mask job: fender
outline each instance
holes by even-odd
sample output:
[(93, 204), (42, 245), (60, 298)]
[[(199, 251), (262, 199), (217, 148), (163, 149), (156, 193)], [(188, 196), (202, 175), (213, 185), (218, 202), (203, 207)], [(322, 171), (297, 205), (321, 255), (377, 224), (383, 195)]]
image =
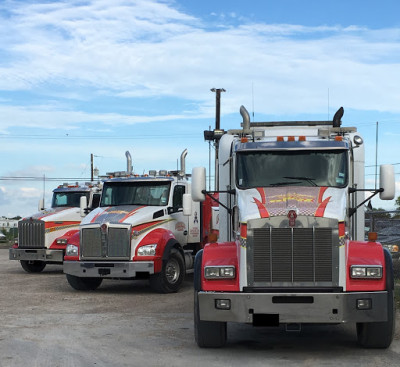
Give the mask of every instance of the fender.
[(390, 252), (387, 248), (383, 248), (384, 252), (385, 261), (386, 267), (386, 290), (389, 291), (394, 291), (394, 277), (393, 262), (392, 257)]
[[(381, 291), (386, 289), (386, 283), (387, 273), (384, 250), (380, 243), (364, 241), (348, 241), (346, 245), (347, 249), (346, 253), (347, 257), (346, 268), (346, 290), (350, 292), (355, 291)], [(382, 266), (383, 272), (381, 279), (352, 279), (350, 276), (350, 267), (353, 265), (378, 265)]]
[(201, 289), (202, 274), (201, 269), (202, 269), (203, 249), (202, 249), (198, 251), (195, 257), (194, 266), (194, 287), (195, 291), (200, 291)]
[[(239, 291), (239, 248), (237, 242), (226, 242), (222, 243), (209, 243), (204, 247), (202, 255), (201, 278), (201, 289), (205, 291), (223, 291), (232, 292)], [(207, 266), (221, 266), (223, 265), (233, 265), (236, 270), (236, 275), (234, 279), (208, 280), (204, 279), (204, 268)]]
[[(73, 230), (66, 233), (71, 233), (71, 234), (68, 239), (68, 244), (74, 245), (78, 247), (79, 250), (80, 244), (80, 231), (78, 230)], [(77, 261), (79, 260), (79, 256), (64, 256), (64, 261)]]
[[(156, 273), (162, 271), (162, 261), (166, 259), (171, 249), (178, 246), (180, 251), (183, 257), (183, 252), (173, 233), (169, 230), (161, 228), (157, 228), (146, 235), (140, 242), (136, 248), (134, 258), (131, 260), (136, 261), (154, 261), (154, 272)], [(156, 256), (138, 256), (137, 253), (139, 248), (145, 245), (149, 245), (150, 244), (157, 244), (156, 252)]]
[(69, 242), (70, 237), (71, 237), (78, 232), (79, 232), (79, 229), (74, 229), (68, 231), (63, 235), (55, 239), (49, 248), (52, 249), (60, 249), (65, 250), (66, 246), (66, 244), (57, 244), (57, 240), (60, 239), (66, 239), (68, 244)]

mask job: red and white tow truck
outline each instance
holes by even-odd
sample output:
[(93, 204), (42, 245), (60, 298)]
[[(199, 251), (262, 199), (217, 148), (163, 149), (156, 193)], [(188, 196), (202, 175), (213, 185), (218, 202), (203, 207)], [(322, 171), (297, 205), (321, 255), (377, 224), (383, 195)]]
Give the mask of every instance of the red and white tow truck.
[(101, 184), (97, 183), (73, 184), (64, 183), (53, 190), (52, 204), (50, 209), (44, 209), (44, 199), (40, 200), (38, 208), (39, 212), (31, 216), (24, 218), (18, 222), (18, 238), (15, 244), (9, 250), (9, 260), (19, 260), (23, 269), (28, 272), (35, 273), (40, 272), (45, 268), (46, 264), (62, 264), (66, 246), (66, 242), (58, 239), (60, 236), (64, 235), (70, 231), (78, 228), (82, 218), (87, 214), (80, 210), (80, 206), (81, 198), (85, 198), (89, 209), (95, 208), (99, 205), (101, 190)]
[(210, 221), (209, 217), (200, 217), (200, 203), (190, 203), (185, 206), (190, 209), (183, 215), (183, 195), (190, 192), (190, 183), (185, 172), (185, 158), (187, 154), (187, 149), (182, 153), (180, 170), (169, 172), (165, 170), (151, 171), (145, 175), (138, 175), (133, 173), (129, 154), (126, 171), (109, 174), (114, 177), (104, 181), (103, 191), (99, 208), (91, 212), (82, 222), (78, 231), (67, 239), (68, 243), (64, 264), (64, 271), (70, 285), (76, 290), (93, 290), (100, 286), (104, 279), (149, 279), (151, 287), (161, 293), (176, 292), (181, 287), (186, 271), (193, 268), (194, 255), (202, 246), (202, 238), (208, 236), (208, 225), (200, 227), (200, 220)]
[[(368, 241), (364, 240), (364, 204), (378, 192), (382, 200), (391, 200), (394, 196), (394, 172), (391, 164), (380, 167), (380, 185), (378, 190), (366, 189), (364, 185), (364, 142), (355, 127), (341, 127), (342, 107), (335, 115), (333, 121), (308, 121), (251, 123), (247, 110), (242, 105), (243, 129), (208, 132), (208, 138), (219, 142), (217, 169), (219, 182), (219, 240), (206, 245), (196, 256), (194, 269), (195, 305), (194, 313), (195, 338), (199, 347), (221, 347), (227, 342), (227, 322), (247, 323), (256, 326), (273, 326), (286, 325), (287, 330), (301, 331), (301, 324), (326, 324), (355, 323), (359, 343), (365, 347), (386, 348), (391, 344), (395, 325), (394, 284), (391, 257), (371, 233)], [(196, 167), (192, 173), (192, 199), (202, 202), (208, 195), (205, 182), (205, 167)], [(366, 191), (371, 192), (371, 196), (365, 200)]]

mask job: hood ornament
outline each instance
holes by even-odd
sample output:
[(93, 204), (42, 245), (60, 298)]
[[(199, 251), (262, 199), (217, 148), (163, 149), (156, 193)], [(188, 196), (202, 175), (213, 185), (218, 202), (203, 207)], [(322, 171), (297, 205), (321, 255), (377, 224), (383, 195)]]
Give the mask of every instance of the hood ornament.
[(296, 222), (297, 214), (296, 210), (292, 209), (290, 211), (289, 209), (287, 216), (289, 220), (289, 226), (291, 227), (295, 227)]

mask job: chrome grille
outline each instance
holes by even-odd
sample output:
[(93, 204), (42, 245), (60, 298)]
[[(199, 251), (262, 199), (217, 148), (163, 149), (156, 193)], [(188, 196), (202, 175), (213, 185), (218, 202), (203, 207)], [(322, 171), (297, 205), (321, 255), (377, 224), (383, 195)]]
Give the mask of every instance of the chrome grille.
[(129, 259), (130, 253), (130, 226), (118, 227), (111, 225), (106, 230), (102, 230), (100, 226), (81, 228), (81, 241), (80, 245), (81, 251), (81, 258), (88, 260), (88, 259), (103, 260), (111, 259), (118, 260), (125, 260)]
[(18, 222), (18, 246), (22, 248), (45, 248), (45, 222), (41, 220), (35, 220), (22, 220)]
[(82, 258), (91, 257), (101, 257), (102, 253), (102, 247), (101, 232), (99, 227), (97, 228), (86, 228), (81, 230), (81, 254)]
[(248, 229), (247, 242), (248, 280), (248, 286), (328, 286), (338, 285), (338, 240), (336, 227), (321, 228), (314, 226), (310, 228), (294, 228), (288, 227), (282, 228), (263, 225), (256, 225), (255, 228)]

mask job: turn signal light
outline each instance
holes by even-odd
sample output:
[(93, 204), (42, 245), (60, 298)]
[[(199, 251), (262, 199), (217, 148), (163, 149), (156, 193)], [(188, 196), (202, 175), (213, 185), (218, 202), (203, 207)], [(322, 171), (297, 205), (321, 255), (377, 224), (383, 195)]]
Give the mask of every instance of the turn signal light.
[(374, 242), (377, 241), (378, 236), (377, 232), (369, 232), (368, 235), (368, 239), (370, 242)]

